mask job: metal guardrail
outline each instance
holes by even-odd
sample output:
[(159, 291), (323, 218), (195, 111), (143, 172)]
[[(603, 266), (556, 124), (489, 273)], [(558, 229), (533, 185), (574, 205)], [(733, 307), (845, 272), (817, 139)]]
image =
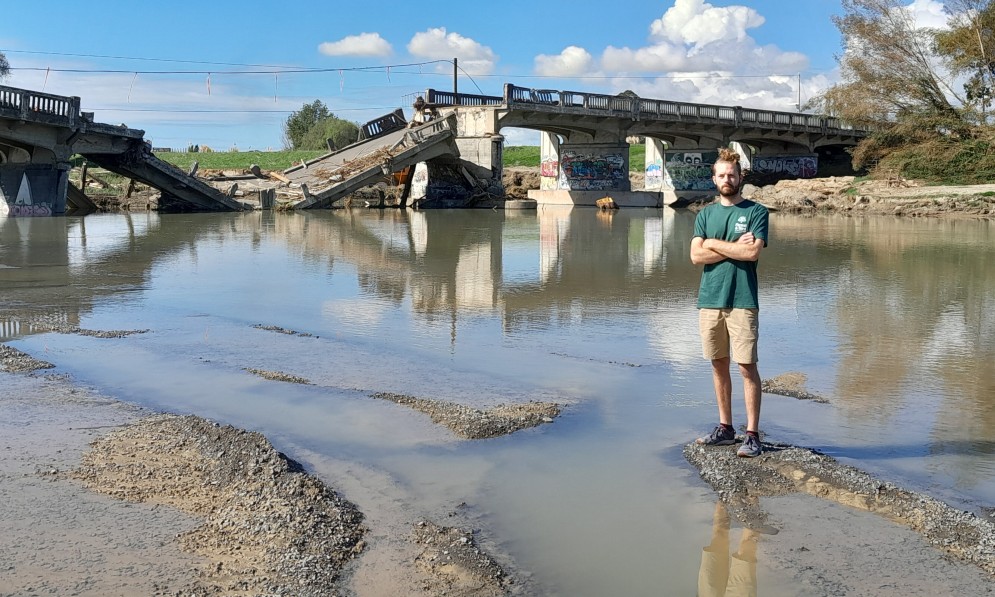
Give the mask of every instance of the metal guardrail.
[(467, 94), (460, 93), (456, 94), (450, 92), (428, 89), (425, 95), (427, 103), (443, 106), (475, 106), (504, 105), (504, 98), (500, 96), (494, 96)]
[(377, 118), (366, 123), (360, 127), (359, 141), (378, 137), (407, 126), (402, 110), (399, 108), (393, 112)]
[(73, 128), (81, 119), (80, 109), (81, 101), (79, 97), (70, 97), (48, 94), (12, 87), (0, 86), (0, 115), (25, 121), (34, 121), (67, 126)]

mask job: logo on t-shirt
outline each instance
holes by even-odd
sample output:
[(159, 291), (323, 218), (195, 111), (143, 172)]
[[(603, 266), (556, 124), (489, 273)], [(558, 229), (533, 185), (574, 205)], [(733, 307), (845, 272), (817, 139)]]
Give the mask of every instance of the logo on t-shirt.
[(748, 228), (747, 223), (747, 218), (741, 215), (735, 224), (734, 230), (736, 234), (741, 234), (746, 232)]

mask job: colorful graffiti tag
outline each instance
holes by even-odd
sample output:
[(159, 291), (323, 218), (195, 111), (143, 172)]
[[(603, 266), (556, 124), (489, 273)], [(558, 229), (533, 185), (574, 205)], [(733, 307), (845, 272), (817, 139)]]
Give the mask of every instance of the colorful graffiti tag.
[(718, 155), (714, 150), (704, 152), (667, 152), (663, 183), (665, 188), (681, 191), (716, 191), (712, 178), (711, 168)]
[(647, 190), (659, 190), (663, 188), (664, 182), (663, 164), (662, 160), (656, 160), (655, 162), (647, 166), (645, 170), (644, 187)]
[(756, 156), (753, 160), (752, 171), (759, 174), (785, 174), (799, 178), (812, 178), (818, 175), (818, 155), (807, 155), (805, 156)]
[(626, 161), (624, 156), (620, 153), (588, 154), (581, 154), (571, 151), (563, 151), (560, 160), (559, 188), (567, 190), (611, 190), (621, 188), (623, 182), (628, 180), (628, 173), (625, 166)]
[(543, 159), (540, 165), (540, 176), (547, 177), (554, 177), (558, 176), (559, 166), (559, 161), (555, 159)]
[(48, 202), (35, 201), (33, 197), (32, 186), (26, 173), (21, 175), (20, 182), (13, 191), (14, 201), (10, 202), (1, 184), (0, 187), (0, 216), (19, 217), (40, 217), (53, 215), (53, 205)]

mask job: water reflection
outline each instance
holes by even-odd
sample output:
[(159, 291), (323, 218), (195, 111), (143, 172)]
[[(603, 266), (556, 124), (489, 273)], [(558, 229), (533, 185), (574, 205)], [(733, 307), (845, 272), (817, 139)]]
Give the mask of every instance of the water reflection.
[[(708, 365), (701, 357), (694, 303), (701, 271), (690, 264), (688, 250), (695, 214), (670, 210), (543, 210), (535, 212), (449, 211), (327, 211), (311, 213), (132, 214), (0, 220), (0, 340), (49, 359), (87, 383), (157, 408), (197, 413), (244, 425), (332, 458), (351, 459), (412, 489), (420, 502), (450, 507), (451, 494), (466, 493), (504, 522), (499, 534), (544, 561), (561, 584), (584, 578), (575, 594), (604, 594), (634, 578), (658, 588), (657, 578), (680, 578), (690, 593), (697, 554), (678, 541), (667, 543), (669, 570), (652, 551), (661, 536), (691, 537), (685, 507), (711, 490), (696, 485), (677, 449), (715, 415)], [(775, 438), (816, 447), (887, 478), (952, 500), (990, 505), (995, 489), (995, 444), (988, 433), (995, 421), (995, 234), (991, 223), (773, 215), (771, 241), (760, 262), (762, 323), (761, 370), (766, 377), (792, 370), (807, 374), (811, 391), (830, 398), (829, 406), (765, 397), (765, 427)], [(571, 404), (555, 425), (473, 445), (450, 438), (417, 415), (365, 399), (372, 388), (449, 399), (477, 407), (550, 394)], [(63, 335), (37, 336), (31, 324), (46, 318), (94, 329), (152, 329), (152, 334), (106, 341)], [(726, 590), (738, 564), (750, 568), (750, 543), (720, 524), (706, 554), (729, 554), (726, 580), (709, 585)], [(606, 532), (621, 535), (630, 552), (651, 559), (632, 575), (631, 562), (607, 563), (601, 542)], [(316, 384), (292, 389), (245, 374), (245, 365), (305, 376)], [(590, 550), (608, 568), (577, 575), (576, 562)], [(259, 331), (259, 322), (313, 334), (307, 338)], [(580, 521), (598, 521), (576, 541)], [(606, 518), (604, 505), (624, 501), (625, 505)]]
[(701, 562), (698, 578), (698, 597), (748, 596), (753, 597), (757, 596), (757, 561), (756, 554), (760, 533), (748, 528), (743, 528), (736, 548), (731, 552), (730, 532), (731, 522), (729, 512), (722, 502), (718, 501), (715, 506), (712, 525), (712, 534), (710, 543), (702, 549)]
[[(484, 353), (499, 367), (532, 366), (568, 371), (576, 364), (597, 363), (629, 367), (637, 385), (640, 373), (670, 375), (664, 383), (698, 376), (702, 369), (693, 305), (701, 272), (689, 263), (688, 252), (694, 213), (671, 210), (544, 209), (533, 212), (474, 210), (440, 211), (334, 211), (291, 213), (157, 215), (150, 213), (61, 218), (0, 219), (0, 342), (32, 335), (39, 320), (84, 326), (97, 310), (135, 303), (147, 318), (160, 311), (219, 314), (241, 324), (266, 314), (271, 323), (324, 335), (346, 333), (376, 346), (379, 352), (420, 350), (476, 363)], [(930, 457), (921, 471), (905, 470), (907, 476), (929, 475), (931, 484), (981, 492), (995, 488), (994, 446), (987, 432), (995, 423), (995, 269), (995, 232), (988, 222), (873, 218), (801, 217), (773, 214), (771, 242), (760, 264), (762, 319), (761, 370), (766, 377), (791, 370), (807, 373), (812, 390), (832, 399), (832, 435), (795, 438), (856, 459)], [(784, 434), (798, 430), (784, 423)]]

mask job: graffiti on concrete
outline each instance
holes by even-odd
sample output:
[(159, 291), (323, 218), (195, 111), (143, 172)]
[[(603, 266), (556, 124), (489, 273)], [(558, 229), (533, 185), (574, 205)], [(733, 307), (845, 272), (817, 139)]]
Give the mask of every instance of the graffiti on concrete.
[(754, 156), (752, 167), (753, 172), (760, 174), (784, 174), (799, 178), (812, 178), (816, 176), (818, 171), (818, 155), (794, 155), (792, 156)]
[(22, 174), (20, 182), (13, 194), (16, 196), (12, 204), (6, 195), (2, 186), (0, 186), (0, 215), (15, 217), (36, 217), (53, 215), (53, 207), (51, 203), (41, 202), (34, 202), (31, 184), (26, 174)]
[(662, 160), (656, 160), (652, 163), (646, 166), (644, 182), (644, 188), (647, 190), (662, 190), (664, 183), (663, 163)]
[(667, 152), (665, 166), (663, 175), (664, 179), (663, 183), (665, 188), (680, 191), (716, 191), (712, 178), (712, 166), (718, 155), (716, 151), (695, 152)]
[(620, 188), (623, 182), (628, 180), (628, 173), (625, 167), (626, 160), (622, 153), (581, 154), (573, 151), (565, 151), (561, 153), (558, 187), (564, 190), (611, 190)]
[(543, 159), (540, 165), (540, 176), (547, 177), (554, 177), (558, 176), (559, 166), (559, 160), (555, 159)]

